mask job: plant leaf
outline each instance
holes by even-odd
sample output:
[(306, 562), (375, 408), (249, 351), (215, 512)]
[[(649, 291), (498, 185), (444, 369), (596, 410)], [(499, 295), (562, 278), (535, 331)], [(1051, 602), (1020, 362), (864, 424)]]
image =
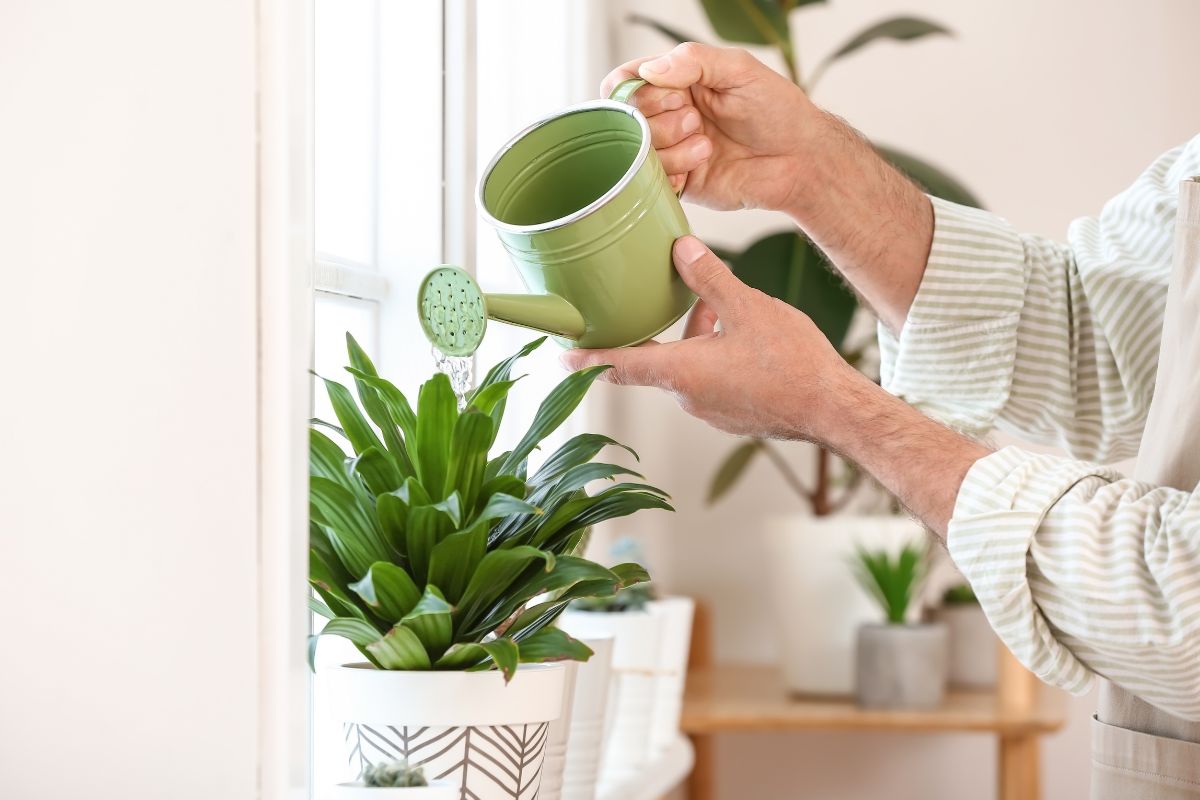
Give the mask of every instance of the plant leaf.
[(328, 621), (318, 635), (336, 635), (344, 637), (359, 647), (366, 647), (380, 639), (381, 633), (368, 623), (358, 619), (342, 618), (338, 617)]
[(416, 415), (404, 394), (394, 384), (380, 377), (371, 375), (351, 367), (346, 370), (357, 379), (376, 389), (392, 421), (400, 428), (406, 441), (406, 446), (410, 456), (415, 452), (413, 445), (416, 438)]
[(447, 469), (446, 489), (458, 491), (464, 509), (474, 509), (483, 481), (488, 458), (488, 451), (495, 434), (495, 423), (485, 412), (470, 408), (458, 417), (451, 440), (449, 461)]
[(337, 615), (324, 603), (317, 598), (310, 595), (307, 599), (309, 609), (314, 613), (328, 620), (334, 619)]
[(310, 475), (320, 477), (337, 483), (347, 489), (351, 489), (351, 482), (346, 468), (347, 456), (340, 446), (320, 431), (310, 428), (309, 433), (309, 465)]
[(531, 479), (530, 484), (539, 485), (558, 478), (571, 468), (587, 462), (595, 456), (607, 445), (611, 445), (623, 448), (633, 456), (635, 460), (640, 460), (638, 454), (630, 448), (606, 436), (598, 434), (584, 433), (571, 438), (550, 455)]
[(940, 169), (916, 157), (885, 146), (876, 145), (875, 149), (890, 163), (920, 186), (926, 193), (948, 201), (967, 206), (982, 208), (982, 202), (957, 180)]
[(368, 516), (351, 493), (337, 483), (314, 475), (310, 479), (310, 504), (315, 515), (326, 522), (326, 534), (339, 559), (349, 572), (356, 576), (363, 575), (374, 562), (389, 559), (391, 553), (373, 516)]
[(355, 453), (360, 453), (371, 447), (381, 451), (385, 449), (383, 444), (362, 414), (347, 388), (341, 384), (327, 379), (323, 379), (329, 399), (336, 415)]
[(890, 39), (898, 41), (909, 41), (937, 34), (953, 36), (953, 32), (939, 24), (915, 17), (899, 16), (873, 24), (850, 39), (825, 59), (827, 63), (831, 63), (841, 59), (880, 39)]
[(467, 585), (485, 555), (487, 546), (487, 524), (475, 524), (471, 528), (447, 535), (431, 549), (427, 582), (440, 588), (447, 600), (454, 604), (458, 604)]
[(508, 474), (516, 471), (518, 464), (526, 459), (539, 442), (559, 427), (577, 407), (595, 380), (605, 371), (610, 369), (610, 365), (600, 365), (580, 370), (569, 375), (550, 392), (539, 407), (529, 429), (503, 462), (501, 471)]
[(467, 398), (467, 405), (473, 404), (474, 398), (493, 384), (510, 379), (512, 369), (519, 360), (527, 356), (543, 344), (549, 337), (543, 336), (526, 344), (514, 354), (492, 367), (475, 389)]
[[(475, 629), (484, 615), (498, 602), (507, 597), (517, 599), (517, 605), (523, 604), (531, 595), (520, 597), (525, 591), (514, 591), (519, 582), (528, 582), (526, 576), (549, 573), (555, 568), (556, 560), (552, 554), (532, 547), (516, 547), (488, 552), (479, 562), (462, 594), (456, 615), (459, 629)], [(539, 562), (540, 569), (535, 571), (530, 567)], [(491, 628), (476, 633), (489, 633)]]
[(363, 481), (369, 491), (375, 496), (396, 490), (402, 484), (404, 477), (393, 459), (373, 447), (368, 447), (350, 462), (350, 470), (358, 475)]
[(718, 468), (710, 485), (706, 501), (710, 505), (715, 503), (735, 485), (756, 454), (761, 450), (761, 443), (756, 439), (749, 439), (741, 443), (730, 452)]
[(380, 561), (373, 564), (361, 580), (349, 586), (367, 605), (378, 613), (380, 617), (393, 624), (399, 621), (416, 606), (421, 597), (421, 592), (408, 574), (401, 567), (386, 561)]
[(416, 438), (416, 469), (422, 485), (432, 498), (444, 498), (451, 439), (458, 415), (456, 399), (448, 375), (439, 373), (422, 385), (418, 398)]
[(435, 585), (426, 585), (425, 590), (419, 601), (399, 623), (412, 631), (421, 642), (431, 662), (437, 660), (450, 646), (452, 638), (452, 608)]
[(489, 661), (502, 671), (506, 683), (511, 680), (518, 666), (519, 652), (517, 644), (508, 638), (501, 638), (489, 642), (477, 643), (456, 643), (436, 663), (437, 669), (466, 669), (479, 668)]
[(537, 630), (525, 638), (513, 637), (518, 642), (520, 661), (524, 663), (532, 663), (567, 660), (586, 661), (593, 655), (593, 651), (582, 642), (570, 636), (560, 629), (547, 627)]
[(789, 46), (791, 39), (786, 15), (776, 0), (701, 0), (703, 8), (714, 30), (720, 38), (732, 42), (770, 45), (778, 47)]
[(473, 521), (475, 523), (521, 514), (542, 514), (542, 509), (526, 501), (511, 495), (502, 493), (497, 493), (492, 495)]
[(410, 508), (406, 528), (406, 549), (412, 576), (419, 586), (427, 582), (431, 553), (437, 543), (454, 528), (451, 518), (441, 510), (428, 505)]
[[(368, 416), (380, 431), (387, 448), (388, 454), (398, 469), (407, 475), (411, 475), (413, 471), (404, 443), (396, 423), (391, 417), (378, 390), (359, 377), (355, 375), (355, 385), (360, 401)], [(345, 332), (348, 356), (351, 363), (350, 369), (364, 375), (377, 376), (376, 368), (365, 352), (350, 333)]]
[(366, 646), (366, 650), (374, 656), (382, 668), (400, 670), (428, 670), (431, 666), (431, 661), (423, 645), (415, 633), (408, 628), (398, 624), (380, 639)]

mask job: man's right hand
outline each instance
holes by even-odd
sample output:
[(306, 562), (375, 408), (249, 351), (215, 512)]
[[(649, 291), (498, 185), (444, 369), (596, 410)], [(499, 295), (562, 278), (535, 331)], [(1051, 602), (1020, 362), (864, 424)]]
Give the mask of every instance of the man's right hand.
[(788, 210), (803, 182), (800, 174), (805, 163), (806, 139), (822, 116), (801, 89), (742, 49), (714, 47), (690, 42), (681, 44), (665, 55), (632, 60), (612, 71), (601, 84), (605, 97), (618, 82), (639, 76), (652, 85), (641, 88), (632, 99), (649, 120), (653, 143), (676, 192), (683, 188), (685, 200), (719, 210), (746, 208)]

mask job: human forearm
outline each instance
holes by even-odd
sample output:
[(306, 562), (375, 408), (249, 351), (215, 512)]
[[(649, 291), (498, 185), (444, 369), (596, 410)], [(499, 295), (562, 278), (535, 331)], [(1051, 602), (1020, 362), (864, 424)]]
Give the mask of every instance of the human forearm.
[(991, 452), (989, 448), (934, 421), (858, 374), (847, 371), (838, 383), (836, 399), (812, 432), (812, 438), (844, 455), (865, 469), (943, 540), (964, 477), (974, 463)]
[(889, 328), (900, 331), (922, 279), (933, 235), (933, 212), (928, 197), (908, 179), (880, 157), (869, 143), (844, 121), (828, 113), (818, 112), (805, 137), (805, 153), (785, 210), (828, 257)]

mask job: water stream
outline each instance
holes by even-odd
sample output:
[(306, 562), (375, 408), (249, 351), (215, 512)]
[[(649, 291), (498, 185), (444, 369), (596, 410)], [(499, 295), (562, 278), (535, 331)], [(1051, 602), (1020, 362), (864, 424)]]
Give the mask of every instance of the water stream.
[(448, 376), (457, 399), (459, 411), (465, 408), (467, 394), (471, 391), (473, 384), (473, 358), (469, 356), (465, 357), (449, 356), (440, 351), (437, 347), (432, 347), (432, 353), (437, 369)]

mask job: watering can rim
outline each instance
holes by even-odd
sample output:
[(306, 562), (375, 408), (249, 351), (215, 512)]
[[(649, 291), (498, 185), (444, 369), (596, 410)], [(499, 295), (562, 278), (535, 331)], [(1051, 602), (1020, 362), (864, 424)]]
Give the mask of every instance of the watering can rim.
[[(604, 206), (631, 182), (648, 157), (651, 144), (651, 136), (647, 120), (635, 106), (624, 102), (606, 99), (597, 99), (573, 105), (544, 116), (527, 126), (512, 137), (499, 149), (489, 162), (478, 181), (475, 199), (478, 212), (489, 225), (498, 230), (510, 233), (529, 234), (558, 229), (590, 215)], [(639, 125), (641, 137), (638, 153), (630, 166), (618, 182), (601, 196), (586, 206), (563, 217), (538, 224), (520, 225), (503, 222), (497, 218), (487, 209), (484, 199), (484, 189), (491, 174), (501, 159), (522, 139), (534, 131), (554, 121), (570, 115), (600, 109), (617, 111), (632, 117)]]

